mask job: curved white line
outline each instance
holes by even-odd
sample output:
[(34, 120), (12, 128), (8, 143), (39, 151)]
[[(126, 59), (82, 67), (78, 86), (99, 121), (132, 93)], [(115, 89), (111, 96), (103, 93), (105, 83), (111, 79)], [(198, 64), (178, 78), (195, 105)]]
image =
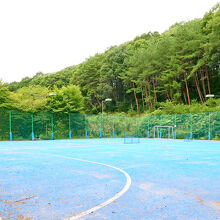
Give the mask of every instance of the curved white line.
[(54, 156), (64, 158), (76, 160), (85, 162), (97, 164), (109, 167), (117, 170), (121, 172), (125, 175), (126, 179), (126, 183), (122, 190), (118, 193), (113, 196), (113, 197), (102, 203), (88, 210), (82, 212), (71, 217), (68, 217), (63, 220), (74, 220), (89, 214), (105, 206), (106, 206), (114, 201), (123, 195), (129, 188), (131, 184), (131, 179), (128, 173), (121, 169), (117, 167), (102, 163), (81, 159), (71, 157), (63, 156), (59, 155), (49, 154)]

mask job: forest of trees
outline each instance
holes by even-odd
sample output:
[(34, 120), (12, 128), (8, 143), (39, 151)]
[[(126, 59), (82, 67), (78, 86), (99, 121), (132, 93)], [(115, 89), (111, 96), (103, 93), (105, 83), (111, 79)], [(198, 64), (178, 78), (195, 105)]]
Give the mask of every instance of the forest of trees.
[[(163, 113), (186, 113), (192, 111), (196, 112), (207, 111), (220, 111), (220, 99), (207, 99), (205, 95), (210, 94), (220, 95), (220, 6), (218, 3), (200, 19), (196, 19), (186, 22), (177, 23), (172, 26), (168, 30), (161, 34), (157, 32), (151, 33), (145, 33), (137, 37), (133, 40), (117, 46), (113, 46), (103, 53), (94, 55), (82, 63), (67, 68), (58, 72), (49, 74), (38, 73), (32, 78), (27, 77), (18, 82), (8, 83), (0, 83), (0, 108), (5, 109), (13, 109), (31, 112), (47, 111), (73, 113), (77, 112), (94, 113), (101, 113), (102, 101), (107, 98), (111, 98), (113, 102), (105, 103), (104, 108), (104, 112), (123, 112), (133, 114), (145, 113), (145, 112), (158, 114)], [(53, 97), (48, 95), (53, 92), (57, 94)]]

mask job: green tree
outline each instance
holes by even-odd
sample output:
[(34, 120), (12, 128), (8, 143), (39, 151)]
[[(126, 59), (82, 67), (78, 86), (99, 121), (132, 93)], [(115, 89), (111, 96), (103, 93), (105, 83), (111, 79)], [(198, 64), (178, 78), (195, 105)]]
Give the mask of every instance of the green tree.
[(99, 87), (99, 93), (101, 93), (102, 86), (103, 84), (107, 85), (108, 89), (108, 93), (105, 93), (103, 99), (106, 98), (112, 98), (113, 102), (109, 105), (114, 105), (117, 109), (122, 110), (120, 106), (124, 106), (120, 104), (124, 102), (126, 102), (126, 95), (125, 86), (126, 86), (123, 82), (120, 76), (126, 71), (128, 67), (126, 63), (126, 59), (131, 56), (131, 50), (129, 47), (129, 43), (125, 43), (117, 47), (116, 46), (111, 48), (106, 52), (106, 56), (102, 67), (100, 72), (101, 78), (101, 84)]
[(0, 81), (0, 108), (3, 109), (9, 109), (13, 108), (13, 104), (11, 103), (13, 103), (11, 98), (11, 94), (8, 90), (3, 84), (1, 80)]
[[(170, 103), (182, 106), (182, 103), (189, 105), (194, 105), (195, 100), (201, 104), (206, 102), (206, 95), (211, 93), (220, 94), (220, 48), (220, 7), (218, 3), (201, 19), (196, 19), (186, 22), (177, 23), (171, 26), (168, 30), (161, 34), (157, 32), (151, 33), (145, 33), (137, 37), (133, 40), (110, 48), (101, 54), (96, 54), (78, 65), (69, 67), (55, 73), (50, 73), (44, 74), (40, 72), (35, 74), (32, 78), (26, 77), (19, 82), (14, 82), (4, 86), (17, 97), (15, 102), (18, 109), (37, 111), (47, 109), (57, 111), (82, 111), (79, 109), (73, 109), (66, 107), (68, 103), (64, 99), (64, 94), (60, 93), (64, 87), (68, 88), (71, 85), (78, 85), (84, 99), (84, 103), (86, 107), (85, 111), (89, 113), (97, 113), (101, 111), (102, 101), (107, 98), (112, 98), (112, 102), (105, 106), (107, 112), (123, 112), (136, 111), (140, 113), (147, 110), (152, 111), (155, 109), (160, 109), (167, 100), (167, 107)], [(47, 106), (42, 105), (30, 107), (32, 102), (36, 102), (34, 95), (30, 97), (31, 91), (25, 92), (26, 88), (33, 88), (37, 86), (46, 88), (51, 91), (55, 89), (58, 95), (55, 97), (49, 97), (50, 102), (46, 102)], [(52, 106), (52, 100), (57, 102), (55, 106)], [(8, 94), (1, 97), (10, 97), (10, 93)], [(9, 102), (5, 100), (4, 103)]]
[(54, 96), (50, 96), (47, 98), (47, 102), (46, 104), (48, 111), (54, 112), (71, 113), (78, 113), (83, 111), (84, 107), (84, 99), (78, 86), (72, 85), (70, 85), (66, 87), (62, 87), (61, 89), (55, 89), (54, 91), (56, 95)]
[(12, 97), (14, 102), (14, 107), (19, 110), (29, 112), (36, 112), (45, 111), (46, 109), (47, 98), (49, 93), (49, 90), (45, 87), (40, 86), (38, 85), (39, 86), (34, 86), (24, 87), (17, 90), (16, 92), (12, 93)]
[(94, 55), (96, 56), (91, 57), (86, 61), (77, 66), (75, 72), (70, 81), (70, 83), (79, 86), (81, 90), (82, 94), (85, 99), (85, 103), (92, 112), (99, 112), (101, 108), (101, 104), (103, 97), (103, 88), (101, 92), (99, 92), (100, 88), (101, 77), (100, 72), (101, 67), (102, 67), (105, 54), (102, 55), (98, 54)]

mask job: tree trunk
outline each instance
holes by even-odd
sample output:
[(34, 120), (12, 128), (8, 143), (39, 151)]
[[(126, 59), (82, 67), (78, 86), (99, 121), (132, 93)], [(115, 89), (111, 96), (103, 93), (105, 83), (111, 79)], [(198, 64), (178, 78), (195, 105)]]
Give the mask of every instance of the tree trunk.
[(185, 91), (183, 91), (184, 101), (185, 99), (185, 104), (187, 104), (187, 101)]
[(139, 115), (139, 108), (138, 101), (135, 89), (135, 84), (133, 82), (134, 95), (136, 103), (137, 108), (137, 112)]
[(144, 112), (145, 107), (143, 94), (143, 88), (142, 91), (142, 100), (143, 110)]
[(203, 100), (202, 95), (200, 89), (200, 88), (198, 80), (197, 75), (198, 74), (194, 73), (194, 80), (196, 84), (196, 86), (200, 99), (201, 103), (203, 103)]
[(203, 72), (203, 68), (202, 66), (200, 71), (201, 75), (201, 77), (203, 92), (205, 98), (206, 94), (205, 81), (204, 83), (205, 77)]
[(171, 99), (173, 102), (173, 96), (172, 92), (170, 92)]
[(132, 99), (130, 100), (131, 102), (131, 108), (133, 111), (133, 106)]
[(168, 99), (169, 101), (170, 99), (169, 94), (167, 90), (166, 93), (166, 95)]
[[(150, 91), (151, 93), (150, 88), (150, 87), (148, 84), (148, 89), (145, 85), (146, 94), (146, 98), (150, 97)], [(149, 108), (153, 107), (152, 106), (152, 102), (150, 101), (149, 101), (147, 102), (146, 102)], [(148, 90), (149, 87), (149, 92)]]
[(186, 89), (187, 96), (188, 100), (188, 105), (190, 106), (191, 105), (190, 100), (189, 92), (188, 85), (186, 77), (186, 72), (184, 72), (185, 85)]
[(207, 81), (209, 94), (211, 94), (210, 86), (210, 82), (209, 77), (207, 64), (205, 62), (205, 69)]
[[(149, 93), (149, 98), (151, 95), (151, 91), (150, 84), (148, 85), (149, 91), (148, 95)], [(149, 102), (150, 106), (151, 108), (152, 106), (152, 101)]]
[(94, 94), (96, 99), (99, 105), (102, 106), (102, 105), (97, 96), (95, 92)]
[[(148, 93), (146, 85), (145, 87), (145, 92), (146, 90), (145, 95), (147, 99), (148, 97)], [(148, 101), (146, 101), (146, 103), (148, 107), (149, 109), (150, 107), (150, 105)]]
[(157, 102), (156, 88), (155, 81), (156, 80), (153, 80), (153, 84), (154, 92), (154, 101)]

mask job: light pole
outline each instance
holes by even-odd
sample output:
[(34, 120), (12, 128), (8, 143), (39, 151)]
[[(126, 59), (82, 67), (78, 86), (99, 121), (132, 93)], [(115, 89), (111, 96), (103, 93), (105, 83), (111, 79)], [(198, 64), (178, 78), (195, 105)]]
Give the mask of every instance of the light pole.
[(108, 98), (102, 101), (102, 115), (103, 113), (103, 103), (106, 102), (111, 102), (113, 100), (110, 98)]

